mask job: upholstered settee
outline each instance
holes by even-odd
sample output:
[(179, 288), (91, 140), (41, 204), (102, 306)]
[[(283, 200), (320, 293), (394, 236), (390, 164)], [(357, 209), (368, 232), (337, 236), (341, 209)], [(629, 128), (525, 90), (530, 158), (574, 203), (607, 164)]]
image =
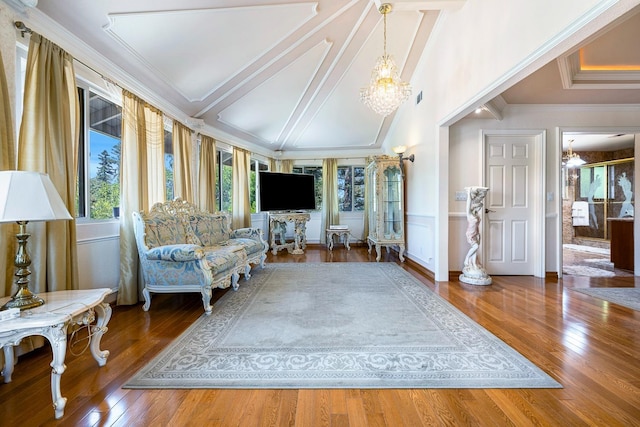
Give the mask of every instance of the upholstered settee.
[(251, 264), (264, 266), (268, 245), (264, 240), (260, 229), (250, 228), (231, 230), (231, 222), (229, 214), (221, 212), (211, 213), (201, 211), (193, 205), (180, 199), (155, 204), (148, 213), (142, 212), (133, 212), (134, 229), (142, 273), (144, 281), (143, 296), (145, 300), (143, 307), (145, 311), (149, 310), (151, 301), (151, 293), (201, 292), (205, 313), (210, 314), (212, 310), (211, 299), (213, 288), (226, 288), (230, 286), (237, 290), (240, 273), (244, 275), (247, 281), (250, 277)]

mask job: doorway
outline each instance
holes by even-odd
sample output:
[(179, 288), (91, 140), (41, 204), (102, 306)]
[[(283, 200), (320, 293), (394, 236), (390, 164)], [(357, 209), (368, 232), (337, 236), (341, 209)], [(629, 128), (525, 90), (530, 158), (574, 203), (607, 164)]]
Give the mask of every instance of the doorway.
[(635, 137), (634, 133), (616, 133), (562, 132), (562, 156), (561, 177), (562, 199), (562, 224), (561, 257), (562, 275), (589, 277), (633, 276), (634, 242), (633, 228), (635, 204), (634, 188), (635, 178), (635, 162), (634, 157)]
[(485, 218), (482, 223), (483, 233), (487, 237), (483, 240), (484, 264), (487, 273), (494, 275), (533, 275), (537, 277), (544, 277), (544, 250), (545, 246), (544, 217), (544, 148), (546, 135), (544, 131), (529, 130), (496, 131), (483, 131), (482, 137), (484, 154), (484, 183), (490, 190), (485, 201)]

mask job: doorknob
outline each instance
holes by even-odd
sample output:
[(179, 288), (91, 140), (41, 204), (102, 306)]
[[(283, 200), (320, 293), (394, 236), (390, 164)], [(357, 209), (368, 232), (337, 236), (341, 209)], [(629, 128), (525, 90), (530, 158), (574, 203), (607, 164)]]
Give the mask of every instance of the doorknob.
[(485, 213), (487, 213), (487, 214), (491, 212), (496, 212), (493, 210), (491, 210), (487, 208), (485, 208)]

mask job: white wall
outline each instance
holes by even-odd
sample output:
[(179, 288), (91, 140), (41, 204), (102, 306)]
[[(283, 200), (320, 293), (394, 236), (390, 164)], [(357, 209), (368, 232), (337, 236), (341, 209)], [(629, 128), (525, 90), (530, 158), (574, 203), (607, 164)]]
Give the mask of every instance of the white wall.
[[(384, 144), (385, 151), (389, 153), (394, 145), (408, 145), (407, 155), (415, 154), (416, 158), (407, 175), (407, 213), (409, 218), (421, 218), (423, 226), (407, 224), (407, 253), (435, 273), (436, 280), (448, 280), (449, 255), (455, 256), (459, 248), (449, 248), (449, 198), (452, 188), (459, 188), (457, 183), (450, 187), (448, 180), (450, 167), (454, 165), (467, 173), (467, 165), (452, 156), (450, 161), (448, 126), (459, 120), (479, 105), (493, 98), (511, 85), (566, 51), (633, 6), (630, 2), (618, 2), (614, 0), (542, 0), (529, 2), (505, 0), (467, 0), (460, 9), (442, 12), (429, 40), (411, 83), (415, 94), (423, 91), (423, 101), (417, 105), (411, 101), (402, 106)], [(430, 260), (417, 256), (426, 251), (434, 257)]]
[[(553, 200), (545, 202), (546, 234), (546, 249), (545, 272), (557, 272), (558, 251), (561, 239), (558, 234), (561, 217), (560, 203), (562, 195), (558, 193), (560, 177), (561, 130), (620, 133), (635, 132), (640, 128), (640, 105), (597, 106), (541, 105), (512, 105), (503, 110), (503, 121), (492, 120), (464, 119), (450, 127), (450, 149), (448, 210), (449, 208), (449, 270), (461, 271), (468, 245), (464, 233), (466, 227), (465, 202), (455, 200), (455, 192), (462, 190), (467, 186), (484, 184), (482, 173), (482, 149), (481, 130), (514, 130), (527, 129), (546, 130), (546, 174), (547, 192), (552, 194)], [(640, 183), (638, 178), (636, 184)]]

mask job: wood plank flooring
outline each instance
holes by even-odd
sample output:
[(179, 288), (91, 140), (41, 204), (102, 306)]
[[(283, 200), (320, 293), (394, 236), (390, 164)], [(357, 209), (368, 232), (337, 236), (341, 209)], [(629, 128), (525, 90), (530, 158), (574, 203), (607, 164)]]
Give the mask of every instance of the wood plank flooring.
[[(51, 349), (47, 346), (19, 358), (11, 384), (0, 383), (0, 426), (66, 425), (75, 426), (451, 426), (629, 426), (640, 425), (640, 312), (602, 301), (570, 290), (575, 287), (631, 287), (640, 285), (636, 278), (567, 278), (562, 281), (524, 277), (494, 277), (494, 284), (487, 287), (474, 287), (453, 281), (433, 283), (408, 263), (403, 266), (427, 286), (539, 366), (562, 384), (564, 389), (431, 389), (367, 390), (351, 389), (329, 390), (133, 390), (120, 388), (127, 380), (201, 315), (203, 311), (199, 295), (154, 295), (150, 312), (144, 312), (140, 306), (116, 306), (101, 348), (111, 351), (107, 366), (99, 368), (89, 353), (75, 356), (67, 352), (67, 369), (62, 376), (62, 394), (69, 399), (62, 420), (54, 420), (50, 390)], [(310, 246), (305, 255), (269, 254), (268, 262), (376, 262), (364, 247), (353, 247), (350, 252), (339, 246), (331, 253), (322, 246)], [(382, 262), (397, 262), (396, 254), (384, 252)], [(214, 291), (215, 300), (226, 291)]]

